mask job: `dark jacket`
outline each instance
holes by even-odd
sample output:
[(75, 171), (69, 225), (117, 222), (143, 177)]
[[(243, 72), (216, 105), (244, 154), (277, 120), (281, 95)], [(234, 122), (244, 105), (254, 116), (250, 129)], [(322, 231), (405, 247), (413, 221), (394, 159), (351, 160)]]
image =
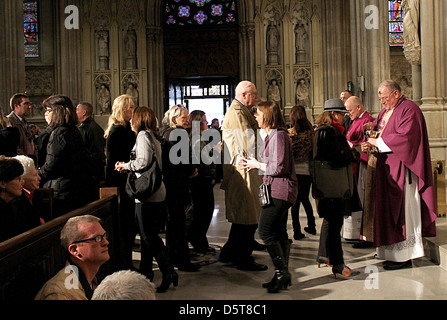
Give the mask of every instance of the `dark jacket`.
[(0, 154), (5, 156), (12, 157), (17, 155), (19, 141), (20, 139), (20, 132), (18, 128), (16, 127), (5, 127), (7, 128), (0, 129)]
[[(195, 169), (189, 161), (189, 136), (186, 130), (181, 127), (174, 128), (170, 127), (165, 127), (161, 129), (162, 141), (162, 162), (164, 182), (167, 190), (167, 198), (174, 192), (178, 195), (184, 195), (183, 202), (186, 203), (189, 201), (189, 195), (190, 179), (189, 177), (193, 175)], [(182, 163), (174, 164), (170, 158), (170, 150), (178, 143), (185, 143), (187, 148), (188, 153), (186, 155), (187, 163)], [(188, 137), (188, 141), (179, 140), (175, 141), (170, 141), (170, 136), (174, 130), (185, 130), (185, 137)], [(186, 149), (179, 146), (181, 151)], [(177, 155), (180, 156), (179, 152)]]
[[(349, 147), (345, 136), (343, 135), (344, 129), (339, 123), (336, 122), (332, 125), (322, 124), (317, 127), (315, 133), (315, 137), (313, 157), (316, 160), (321, 160), (330, 162), (332, 168), (340, 168), (348, 166), (352, 166), (352, 163), (358, 162), (360, 158), (360, 154), (354, 149)], [(318, 201), (318, 213), (320, 217), (324, 218), (331, 215), (346, 216), (351, 214), (351, 208), (358, 200), (358, 194), (356, 193), (356, 198), (346, 199), (338, 199), (323, 198)], [(334, 188), (337, 188), (337, 181), (334, 181)]]
[(0, 222), (1, 220), (0, 227), (0, 242), (7, 240), (16, 235), (17, 235), (16, 231), (15, 231), (13, 215), (12, 210), (10, 203), (6, 203), (3, 199), (0, 198)]
[(55, 208), (56, 216), (87, 204), (99, 190), (92, 190), (93, 183), (92, 176), (93, 171), (88, 154), (80, 133), (77, 127), (72, 126), (70, 127), (59, 127), (54, 129), (51, 134), (48, 142), (46, 160), (43, 166), (39, 168), (39, 174), (45, 181), (44, 188), (53, 188), (54, 192)]
[(314, 159), (319, 160), (329, 161), (333, 167), (338, 168), (349, 165), (354, 162), (358, 162), (360, 158), (360, 154), (355, 149), (351, 149), (348, 144), (346, 138), (336, 126), (324, 124), (318, 126), (315, 133), (316, 145), (316, 155), (314, 152)]
[(121, 186), (123, 191), (127, 179), (127, 175), (115, 171), (115, 166), (116, 162), (129, 162), (131, 153), (136, 141), (136, 134), (131, 130), (130, 125), (126, 126), (120, 125), (113, 125), (106, 140), (106, 157), (107, 161), (106, 170), (106, 184), (109, 186)]
[[(52, 131), (53, 131), (53, 128), (49, 127), (47, 127), (45, 131), (40, 134), (37, 138), (37, 167), (39, 168), (44, 165), (45, 161), (46, 161), (47, 149), (48, 142)], [(45, 181), (41, 181), (41, 185), (42, 185), (46, 182)]]
[(23, 192), (21, 196), (12, 200), (9, 204), (10, 204), (12, 211), (17, 235), (36, 227), (40, 225), (40, 216), (37, 208), (33, 206), (24, 192)]
[(34, 158), (35, 150), (33, 141), (34, 137), (32, 133), (29, 129), (25, 119), (21, 120), (18, 117), (14, 112), (12, 112), (7, 116), (11, 125), (18, 128), (20, 133), (20, 137), (18, 147), (18, 154), (25, 155), (29, 156)]
[(95, 167), (95, 177), (99, 179), (104, 178), (104, 169), (106, 162), (105, 149), (105, 145), (104, 130), (92, 119), (94, 118), (89, 117), (82, 122), (79, 127), (80, 132), (83, 138), (85, 144), (93, 163)]

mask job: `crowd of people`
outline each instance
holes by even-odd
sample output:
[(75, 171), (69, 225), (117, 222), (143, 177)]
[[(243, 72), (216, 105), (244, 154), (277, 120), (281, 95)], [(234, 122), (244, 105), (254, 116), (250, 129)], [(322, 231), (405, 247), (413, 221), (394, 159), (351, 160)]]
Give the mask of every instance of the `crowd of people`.
[[(216, 253), (206, 238), (214, 210), (214, 185), (218, 181), (225, 195), (226, 218), (231, 224), (227, 240), (220, 251), (219, 260), (246, 271), (266, 271), (268, 266), (256, 262), (252, 255), (256, 248), (267, 249), (275, 270), (272, 279), (262, 285), (271, 294), (292, 286), (292, 276), (288, 269), (291, 244), (287, 230), (288, 213), (290, 208), (295, 241), (304, 238), (299, 220), (301, 203), (308, 219), (304, 232), (315, 235), (320, 231), (320, 240), (315, 262), (330, 265), (335, 276), (352, 277), (357, 274), (343, 262), (342, 233), (355, 240), (354, 247), (375, 247), (387, 270), (412, 267), (411, 261), (424, 255), (422, 237), (436, 235), (435, 222), (436, 216), (427, 128), (420, 108), (404, 96), (397, 82), (386, 81), (379, 85), (379, 98), (384, 108), (375, 120), (365, 109), (360, 99), (344, 90), (339, 98), (325, 100), (323, 113), (317, 118), (315, 127), (307, 118), (306, 107), (298, 105), (290, 110), (290, 126), (286, 124), (281, 108), (276, 102), (259, 99), (255, 83), (242, 80), (236, 87), (234, 100), (228, 109), (221, 128), (218, 119), (209, 128), (205, 112), (196, 109), (190, 113), (184, 105), (175, 105), (166, 112), (160, 126), (153, 109), (146, 106), (136, 106), (130, 95), (121, 95), (114, 100), (105, 132), (93, 119), (93, 106), (88, 102), (81, 102), (75, 107), (69, 97), (61, 95), (50, 96), (43, 101), (47, 128), (36, 137), (26, 121), (31, 109), (29, 97), (18, 93), (11, 98), (11, 113), (6, 117), (0, 114), (0, 211), (2, 219), (0, 241), (6, 240), (97, 199), (99, 186), (114, 186), (120, 188), (121, 269), (130, 271), (112, 274), (101, 290), (95, 277), (101, 265), (109, 259), (107, 234), (98, 218), (88, 215), (69, 219), (61, 233), (61, 243), (68, 256), (67, 265), (40, 290), (35, 299), (137, 299), (125, 287), (141, 285), (149, 300), (179, 283), (179, 276), (175, 270), (197, 272), (202, 265), (192, 262), (189, 244), (199, 253)], [(352, 169), (353, 192), (345, 198), (318, 197), (315, 212), (323, 219), (321, 230), (316, 229), (315, 217), (310, 198), (314, 193), (312, 176), (314, 160), (325, 161), (334, 170), (344, 167)], [(149, 196), (136, 199), (125, 192), (128, 173), (134, 172), (138, 177), (154, 162), (160, 167), (163, 177), (161, 185)], [(54, 193), (53, 217), (49, 217), (33, 199), (34, 191), (40, 188), (51, 188)], [(136, 233), (141, 237), (141, 262), (138, 271), (132, 264), (132, 254)], [(80, 284), (77, 290), (65, 290), (62, 284), (70, 267)], [(257, 195), (260, 184), (267, 184), (269, 202), (261, 204)], [(155, 289), (153, 265), (154, 258), (162, 274), (161, 284)], [(212, 144), (201, 138), (215, 128), (220, 139)], [(160, 230), (166, 230), (166, 243), (160, 236)], [(191, 222), (187, 223), (187, 209), (191, 208)], [(257, 231), (264, 245), (254, 239)], [(194, 150), (202, 155), (194, 162)], [(149, 282), (138, 279), (142, 274)]]

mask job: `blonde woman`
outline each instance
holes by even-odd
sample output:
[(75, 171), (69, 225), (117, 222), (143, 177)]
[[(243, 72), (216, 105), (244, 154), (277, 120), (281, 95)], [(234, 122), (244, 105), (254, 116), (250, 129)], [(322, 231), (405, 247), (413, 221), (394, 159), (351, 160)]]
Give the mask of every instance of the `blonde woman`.
[(105, 131), (106, 145), (106, 185), (120, 188), (120, 205), (122, 209), (122, 221), (120, 225), (123, 238), (121, 251), (124, 257), (122, 261), (124, 268), (132, 268), (132, 248), (136, 233), (136, 228), (134, 216), (135, 204), (133, 200), (127, 196), (125, 191), (126, 177), (115, 170), (116, 163), (121, 162), (129, 162), (131, 151), (135, 144), (136, 136), (131, 127), (130, 122), (135, 105), (130, 95), (121, 95), (114, 100), (108, 122), (108, 126)]

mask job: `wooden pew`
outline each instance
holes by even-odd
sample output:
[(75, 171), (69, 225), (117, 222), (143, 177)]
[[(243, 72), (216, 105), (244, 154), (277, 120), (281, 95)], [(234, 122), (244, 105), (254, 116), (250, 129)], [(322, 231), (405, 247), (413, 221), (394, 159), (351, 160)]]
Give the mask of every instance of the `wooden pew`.
[(0, 243), (0, 300), (31, 300), (44, 283), (53, 276), (65, 265), (66, 255), (60, 244), (60, 232), (68, 219), (74, 216), (89, 214), (101, 218), (105, 229), (108, 233), (110, 260), (103, 265), (98, 275), (100, 279), (118, 269), (119, 254), (118, 213), (118, 197), (117, 190), (109, 189), (103, 198), (50, 221), (26, 232)]

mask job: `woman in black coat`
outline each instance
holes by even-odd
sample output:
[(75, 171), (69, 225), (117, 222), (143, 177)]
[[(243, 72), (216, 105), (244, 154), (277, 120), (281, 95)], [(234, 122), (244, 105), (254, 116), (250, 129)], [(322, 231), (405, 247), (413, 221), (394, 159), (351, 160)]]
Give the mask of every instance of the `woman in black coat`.
[(96, 197), (98, 190), (92, 190), (92, 170), (87, 151), (78, 128), (77, 127), (78, 122), (74, 106), (72, 102), (68, 97), (60, 95), (54, 95), (43, 101), (43, 105), (46, 109), (46, 116), (50, 118), (50, 122), (49, 126), (53, 129), (48, 141), (45, 162), (39, 169), (39, 174), (45, 181), (44, 188), (52, 188), (54, 191), (53, 213), (57, 216), (67, 213), (88, 203)]
[(121, 174), (114, 169), (117, 162), (128, 162), (130, 159), (131, 151), (136, 141), (136, 136), (131, 127), (130, 122), (135, 106), (131, 95), (119, 95), (113, 102), (111, 113), (108, 120), (108, 126), (105, 131), (106, 145), (106, 185), (120, 188), (120, 229), (122, 238), (120, 251), (122, 256), (121, 267), (124, 269), (132, 268), (132, 248), (134, 244), (136, 234), (138, 229), (135, 220), (135, 202), (127, 194), (125, 190), (127, 175)]
[[(359, 153), (354, 149), (350, 148), (343, 133), (345, 129), (339, 124), (343, 121), (346, 110), (343, 103), (340, 99), (330, 99), (325, 102), (324, 111), (316, 120), (315, 140), (313, 159), (328, 162), (333, 170), (350, 166), (359, 160)], [(350, 199), (342, 198), (329, 198), (324, 196), (318, 200), (317, 206), (319, 217), (324, 218), (320, 236), (320, 244), (317, 263), (325, 263), (332, 266), (332, 271), (335, 277), (338, 275), (342, 277), (351, 277), (359, 273), (353, 271), (344, 263), (341, 239), (341, 230), (345, 215), (350, 215)], [(341, 186), (335, 181), (332, 188), (341, 188)], [(319, 187), (314, 184), (314, 189)], [(318, 192), (313, 192), (313, 197)]]

